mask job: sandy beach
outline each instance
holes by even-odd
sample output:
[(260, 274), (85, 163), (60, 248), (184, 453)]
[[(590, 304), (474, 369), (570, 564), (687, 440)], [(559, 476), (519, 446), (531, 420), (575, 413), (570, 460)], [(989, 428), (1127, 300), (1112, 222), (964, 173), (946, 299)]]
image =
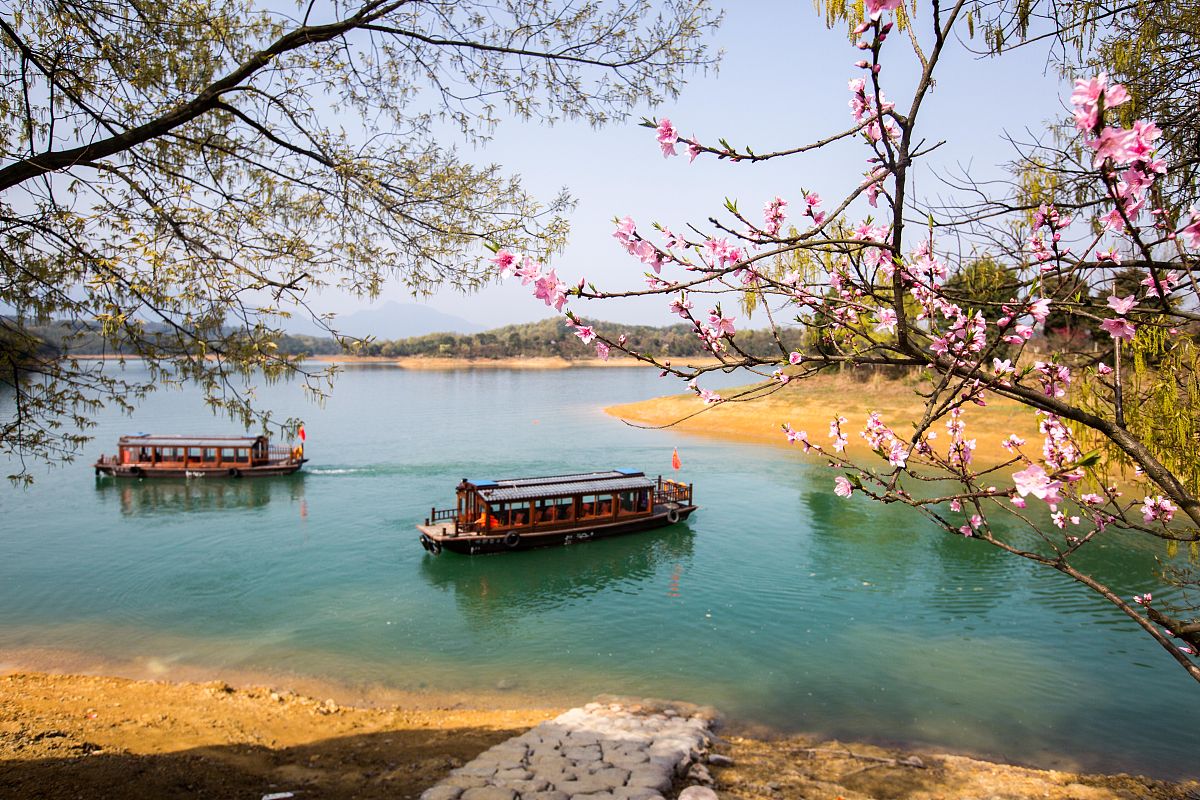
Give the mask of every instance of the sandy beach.
[[(255, 798), (288, 791), (299, 798), (413, 798), (482, 751), (555, 715), (562, 709), (445, 705), (417, 709), (403, 705), (355, 707), (273, 686), (235, 686), (223, 681), (176, 683), (98, 676), (14, 671), (0, 676), (0, 796), (17, 800), (50, 797), (163, 798)], [(1116, 800), (1120, 799), (1193, 800), (1200, 795), (1200, 783), (1029, 769), (928, 751), (829, 741), (750, 728), (734, 723), (723, 728), (716, 750), (732, 759), (732, 766), (712, 766), (719, 798), (731, 800), (910, 798), (914, 800), (971, 797), (1040, 798), (1051, 800)]]
[[(870, 412), (879, 411), (883, 420), (901, 436), (911, 431), (908, 420), (920, 419), (925, 407), (914, 382), (880, 379), (861, 380), (840, 376), (824, 376), (790, 383), (772, 395), (750, 402), (727, 402), (707, 407), (695, 394), (670, 395), (606, 408), (605, 412), (635, 425), (672, 428), (686, 433), (789, 447), (780, 425), (788, 422), (794, 429), (808, 432), (813, 443), (829, 446), (829, 423), (838, 413), (850, 421), (842, 427), (849, 437), (848, 454), (870, 464), (879, 461), (859, 435)], [(1011, 457), (998, 443), (1013, 432), (1031, 442), (1039, 441), (1037, 417), (1032, 410), (1008, 399), (991, 397), (986, 407), (968, 406), (963, 417), (966, 422), (965, 438), (977, 440), (975, 455), (978, 464), (995, 465)], [(943, 425), (934, 428), (942, 440), (948, 439)], [(723, 396), (733, 396), (733, 391), (724, 391)]]

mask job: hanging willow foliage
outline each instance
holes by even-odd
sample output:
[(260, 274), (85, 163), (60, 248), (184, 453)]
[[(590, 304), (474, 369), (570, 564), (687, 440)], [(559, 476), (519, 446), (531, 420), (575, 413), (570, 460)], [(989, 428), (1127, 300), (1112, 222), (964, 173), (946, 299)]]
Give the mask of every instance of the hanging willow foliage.
[[(1127, 428), (1194, 494), (1200, 491), (1200, 460), (1195, 457), (1200, 444), (1200, 350), (1192, 337), (1180, 335), (1164, 324), (1142, 324), (1135, 337), (1123, 350), (1125, 368), (1121, 377)], [(1103, 435), (1083, 425), (1073, 424), (1074, 434), (1090, 449), (1099, 449), (1103, 456), (1097, 475), (1106, 481), (1117, 475), (1126, 478), (1133, 464), (1123, 451)], [(1112, 383), (1103, 378), (1079, 379), (1073, 386), (1073, 398), (1086, 410), (1107, 418), (1113, 416), (1114, 396)]]

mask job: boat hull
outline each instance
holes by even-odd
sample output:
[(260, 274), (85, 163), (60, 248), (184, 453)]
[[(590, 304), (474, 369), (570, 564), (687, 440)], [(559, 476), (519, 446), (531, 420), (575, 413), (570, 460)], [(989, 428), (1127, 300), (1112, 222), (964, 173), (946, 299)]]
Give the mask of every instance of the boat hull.
[(98, 463), (94, 465), (96, 474), (122, 478), (176, 478), (229, 477), (234, 478), (288, 475), (297, 472), (308, 459), (303, 459), (296, 462), (275, 463), (243, 467), (202, 467), (192, 466), (187, 468), (179, 467), (143, 467), (136, 464), (124, 464)]
[(500, 529), (484, 535), (468, 534), (454, 535), (452, 524), (418, 525), (421, 545), (429, 552), (437, 556), (443, 550), (464, 555), (478, 555), (526, 550), (538, 548), (569, 545), (645, 531), (685, 521), (698, 506), (680, 505), (676, 507), (656, 507), (655, 514), (603, 524), (542, 531), (518, 531)]

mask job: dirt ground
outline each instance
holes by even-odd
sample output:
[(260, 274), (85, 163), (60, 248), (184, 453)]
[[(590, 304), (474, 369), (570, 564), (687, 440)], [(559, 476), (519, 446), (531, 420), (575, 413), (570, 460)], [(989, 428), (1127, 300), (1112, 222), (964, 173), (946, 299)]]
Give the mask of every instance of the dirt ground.
[[(412, 798), (481, 751), (556, 714), (560, 709), (354, 708), (266, 687), (235, 688), (222, 682), (184, 683), (22, 672), (0, 676), (0, 797), (21, 800), (36, 798), (192, 798), (254, 798), (290, 792), (297, 798)], [(845, 745), (798, 737), (778, 738), (727, 730), (717, 749), (733, 758), (733, 766), (712, 768), (722, 800), (819, 800), (971, 798), (1039, 798), (1053, 800), (1200, 800), (1200, 783), (1175, 784), (1123, 776), (1086, 776), (997, 765), (955, 756), (901, 753), (863, 745)]]

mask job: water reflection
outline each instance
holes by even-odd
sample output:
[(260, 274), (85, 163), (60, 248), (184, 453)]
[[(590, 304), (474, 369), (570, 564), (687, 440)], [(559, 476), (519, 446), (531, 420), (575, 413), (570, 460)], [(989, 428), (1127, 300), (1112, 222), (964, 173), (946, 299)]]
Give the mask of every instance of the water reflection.
[(221, 477), (186, 478), (164, 478), (133, 480), (101, 476), (96, 478), (95, 486), (98, 499), (104, 504), (117, 503), (122, 515), (135, 517), (146, 516), (167, 516), (179, 514), (262, 508), (270, 503), (273, 498), (300, 501), (303, 515), (308, 511), (304, 495), (304, 474), (298, 473), (293, 475), (253, 479)]
[(435, 588), (452, 591), (458, 606), (471, 625), (485, 627), (567, 605), (607, 589), (662, 598), (663, 602), (686, 593), (686, 579), (680, 580), (693, 556), (694, 535), (687, 522), (660, 529), (577, 545), (516, 553), (466, 557), (450, 554), (423, 557), (419, 573)]

